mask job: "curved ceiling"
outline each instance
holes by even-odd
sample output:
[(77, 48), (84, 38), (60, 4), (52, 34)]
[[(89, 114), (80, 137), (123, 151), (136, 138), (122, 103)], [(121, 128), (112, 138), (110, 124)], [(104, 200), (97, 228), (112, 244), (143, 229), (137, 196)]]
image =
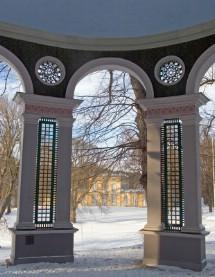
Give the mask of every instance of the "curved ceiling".
[(163, 1), (151, 0), (66, 0), (1, 0), (0, 15), (0, 34), (32, 41), (45, 43), (51, 45), (56, 45), (68, 48), (108, 48), (149, 48), (164, 43), (174, 43), (175, 40), (184, 41), (188, 40), (190, 36), (195, 37), (199, 37), (215, 33), (215, 1), (209, 0), (200, 1), (192, 0), (182, 0), (178, 1), (166, 0)]

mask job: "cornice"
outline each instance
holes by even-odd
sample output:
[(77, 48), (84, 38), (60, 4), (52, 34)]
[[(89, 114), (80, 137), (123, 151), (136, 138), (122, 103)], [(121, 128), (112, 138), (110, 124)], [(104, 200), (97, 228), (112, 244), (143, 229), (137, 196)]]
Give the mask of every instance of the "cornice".
[(34, 29), (15, 25), (2, 22), (0, 22), (0, 35), (5, 37), (17, 39), (45, 45), (58, 47), (61, 48), (83, 50), (91, 50), (96, 51), (103, 50), (112, 51), (135, 50), (140, 50), (160, 47), (168, 45), (172, 45), (190, 41), (215, 34), (215, 19), (207, 22), (183, 29), (150, 36), (129, 38), (105, 38), (68, 36), (60, 34), (56, 34)]
[(209, 100), (204, 94), (200, 93), (195, 93), (191, 94), (186, 94), (177, 96), (163, 97), (156, 98), (150, 99), (142, 99), (138, 100), (138, 102), (144, 110), (151, 109), (157, 109), (171, 107), (175, 108), (176, 107), (181, 107), (189, 105), (198, 107), (207, 103)]
[(74, 108), (78, 106), (82, 101), (75, 99), (69, 99), (52, 97), (36, 95), (32, 94), (22, 93), (18, 92), (15, 97), (15, 101), (22, 106), (23, 113), (26, 114), (34, 115), (59, 117), (64, 118), (72, 118), (72, 115)]
[(17, 103), (20, 104), (25, 104), (31, 106), (44, 107), (48, 107), (58, 109), (69, 109), (71, 110), (75, 108), (82, 103), (82, 100), (76, 99), (71, 99), (54, 97), (46, 96), (39, 95), (26, 93), (18, 92), (15, 96), (14, 98)]
[(198, 108), (202, 105), (206, 104), (210, 100), (206, 96), (201, 93), (195, 93), (197, 94), (187, 95), (175, 96), (150, 99), (142, 99), (138, 101), (144, 112), (145, 118), (147, 122), (156, 120), (159, 124), (162, 120), (167, 118), (172, 117), (172, 118), (177, 117), (190, 120), (190, 122), (194, 121), (198, 122), (200, 118)]

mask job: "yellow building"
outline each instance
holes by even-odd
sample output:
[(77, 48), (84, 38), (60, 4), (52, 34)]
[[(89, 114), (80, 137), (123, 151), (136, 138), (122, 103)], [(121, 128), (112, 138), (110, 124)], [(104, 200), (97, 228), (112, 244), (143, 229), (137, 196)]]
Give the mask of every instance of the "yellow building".
[(128, 183), (128, 178), (125, 176), (115, 175), (117, 176), (100, 176), (97, 178), (90, 191), (86, 196), (82, 204), (86, 206), (111, 206), (134, 207), (142, 207), (146, 206), (144, 194), (144, 190), (140, 188), (131, 189), (131, 184)]

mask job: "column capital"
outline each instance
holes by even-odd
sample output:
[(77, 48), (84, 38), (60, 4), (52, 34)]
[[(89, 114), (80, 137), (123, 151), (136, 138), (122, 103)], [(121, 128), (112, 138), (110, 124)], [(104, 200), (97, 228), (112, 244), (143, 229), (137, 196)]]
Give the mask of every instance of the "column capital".
[(197, 94), (166, 97), (157, 98), (149, 99), (144, 99), (138, 100), (139, 105), (141, 106), (144, 111), (145, 115), (146, 122), (150, 124), (151, 123), (161, 123), (165, 119), (179, 117), (185, 121), (189, 122), (193, 121), (198, 122), (200, 118), (198, 108), (202, 105), (206, 104), (209, 100), (204, 94), (200, 93), (195, 93)]
[(14, 98), (15, 102), (21, 105), (23, 109), (23, 114), (39, 115), (39, 116), (60, 118), (72, 118), (72, 115), (74, 108), (81, 104), (82, 101), (77, 99), (69, 99), (38, 95), (34, 94), (29, 94), (18, 92), (15, 96)]

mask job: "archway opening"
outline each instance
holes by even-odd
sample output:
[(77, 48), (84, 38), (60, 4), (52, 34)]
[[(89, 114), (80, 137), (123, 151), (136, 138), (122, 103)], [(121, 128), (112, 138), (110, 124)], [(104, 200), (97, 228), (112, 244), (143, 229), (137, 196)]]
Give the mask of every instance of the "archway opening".
[[(76, 119), (73, 126), (72, 184), (71, 201), (72, 208), (71, 215), (72, 220), (80, 231), (76, 234), (75, 245), (75, 250), (83, 250), (110, 249), (122, 247), (138, 247), (142, 242), (142, 237), (138, 232), (146, 224), (146, 193), (147, 189), (146, 174), (146, 128), (143, 112), (137, 101), (146, 97), (146, 90), (135, 77), (124, 71), (103, 66), (102, 70), (85, 75), (76, 87), (74, 97), (83, 101), (81, 105), (77, 108), (74, 115)], [(140, 260), (142, 255), (140, 250)]]
[(15, 67), (4, 58), (5, 57), (0, 56), (0, 94), (1, 98), (3, 96), (10, 98), (8, 99), (12, 99), (14, 96), (16, 92), (25, 92), (25, 89), (24, 82), (20, 74)]
[[(12, 227), (15, 222), (16, 218), (18, 183), (18, 179), (20, 160), (22, 128), (21, 117), (21, 108), (12, 100), (17, 92), (25, 92), (26, 86), (17, 67), (12, 63), (14, 62), (8, 60), (9, 56), (3, 57), (1, 51), (0, 47), (0, 122), (0, 166), (1, 170), (0, 177), (0, 222), (1, 220), (0, 229), (0, 246), (2, 250), (1, 260), (9, 257), (11, 244), (11, 235), (7, 227)], [(4, 222), (7, 222), (6, 226)], [(6, 50), (7, 53), (10, 53)]]
[(214, 152), (215, 124), (214, 123), (215, 115), (215, 56), (212, 55), (211, 57), (207, 59), (207, 68), (205, 63), (199, 68), (199, 72), (201, 72), (201, 80), (199, 84), (199, 92), (202, 93), (208, 97), (210, 101), (205, 105), (200, 108), (200, 116), (203, 118), (200, 122), (200, 159), (201, 181), (202, 203), (202, 217), (203, 223), (207, 230), (211, 232), (207, 238), (206, 251), (209, 262), (215, 258), (213, 251), (215, 245), (211, 234), (215, 231), (213, 221), (215, 217), (214, 209), (215, 197), (215, 179), (214, 175), (215, 169), (215, 156)]
[(215, 127), (214, 123), (215, 117), (215, 66), (213, 59), (211, 65), (202, 77), (200, 84), (199, 92), (203, 93), (208, 97), (210, 101), (204, 106), (200, 108), (200, 112), (202, 119), (200, 127), (200, 144), (201, 166), (202, 190), (202, 194), (204, 205), (208, 206), (209, 212), (213, 212), (214, 208), (215, 193), (214, 166), (214, 147)]

